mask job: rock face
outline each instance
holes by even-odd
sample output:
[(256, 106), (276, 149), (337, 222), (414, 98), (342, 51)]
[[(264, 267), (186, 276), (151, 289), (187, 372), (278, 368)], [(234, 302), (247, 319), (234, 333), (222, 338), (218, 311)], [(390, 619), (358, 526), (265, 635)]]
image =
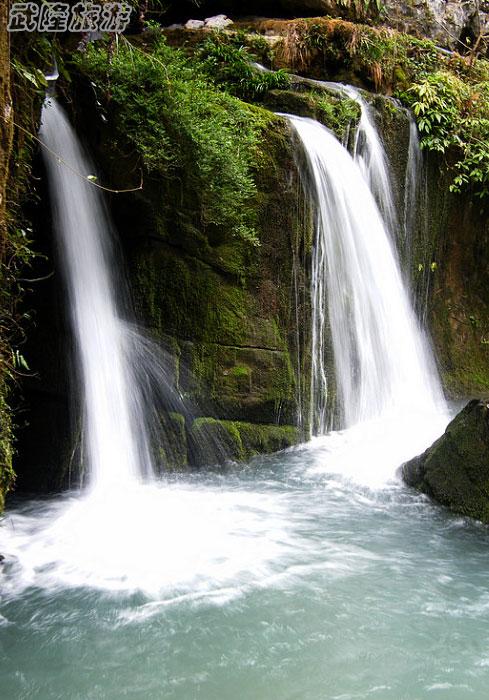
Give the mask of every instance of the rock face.
[[(210, 17), (204, 20), (190, 19), (184, 25), (185, 29), (194, 30), (199, 30), (204, 28), (211, 30), (222, 30), (233, 24), (233, 20), (229, 19), (225, 14), (221, 14), (216, 16)], [(176, 24), (170, 25), (169, 29), (179, 29), (183, 25)]]
[(203, 28), (205, 24), (205, 22), (201, 20), (197, 20), (191, 19), (186, 22), (185, 27), (186, 29), (195, 30)]
[(489, 3), (475, 0), (410, 0), (404, 3), (397, 0), (383, 0), (383, 9), (380, 14), (374, 10), (374, 3), (370, 3), (369, 12), (355, 9), (354, 3), (346, 3), (339, 0), (282, 0), (278, 3), (286, 13), (293, 13), (300, 17), (312, 14), (338, 16), (353, 20), (372, 19), (403, 32), (431, 38), (442, 47), (460, 51), (468, 41), (472, 44), (479, 34), (489, 31)]
[(472, 43), (481, 33), (487, 32), (489, 28), (489, 3), (472, 0), (463, 1), (439, 0), (411, 0), (407, 2), (398, 2), (398, 0), (384, 0), (385, 11), (387, 16), (387, 23), (398, 30), (429, 37), (441, 45), (459, 51), (468, 40)]
[(449, 425), (444, 434), (424, 453), (401, 466), (402, 477), (407, 484), (423, 492), (441, 504), (462, 515), (472, 517), (489, 524), (489, 404), (484, 401), (473, 400), (463, 409)]

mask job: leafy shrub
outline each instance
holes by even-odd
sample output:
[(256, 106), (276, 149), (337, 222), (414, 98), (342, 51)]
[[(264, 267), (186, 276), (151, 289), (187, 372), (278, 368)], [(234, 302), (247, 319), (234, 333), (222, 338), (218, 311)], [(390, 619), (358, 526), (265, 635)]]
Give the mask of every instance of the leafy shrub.
[(261, 132), (268, 120), (262, 111), (246, 104), (216, 87), (196, 60), (185, 56), (182, 52), (167, 46), (163, 38), (158, 36), (148, 52), (124, 42), (112, 53), (109, 46), (91, 45), (86, 52), (75, 57), (78, 67), (93, 83), (116, 125), (117, 134), (123, 133), (136, 150), (145, 169), (150, 175), (182, 181), (187, 196), (197, 210), (196, 226), (205, 233), (207, 228), (217, 227), (253, 244), (258, 243), (254, 226), (254, 211), (252, 202), (256, 189), (252, 172), (260, 160)]
[(450, 148), (455, 148), (458, 155), (455, 165), (457, 173), (451, 186), (451, 191), (459, 192), (464, 188), (469, 188), (480, 198), (489, 195), (489, 86), (486, 82), (472, 85), (447, 72), (440, 71), (427, 76), (401, 94), (401, 98), (413, 111), (416, 118), (422, 139), (421, 144), (423, 148), (445, 154)]
[(241, 34), (231, 35), (215, 32), (208, 37), (202, 44), (197, 53), (202, 62), (202, 68), (215, 83), (223, 87), (231, 94), (247, 99), (254, 99), (262, 96), (270, 90), (275, 89), (287, 89), (290, 85), (290, 79), (286, 71), (261, 71), (254, 66), (252, 61), (257, 59), (242, 41)]

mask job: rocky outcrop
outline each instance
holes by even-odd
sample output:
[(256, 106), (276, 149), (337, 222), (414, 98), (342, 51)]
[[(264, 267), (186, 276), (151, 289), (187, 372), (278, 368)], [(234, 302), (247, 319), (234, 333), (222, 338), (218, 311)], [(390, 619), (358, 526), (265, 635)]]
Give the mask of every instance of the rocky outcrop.
[[(368, 21), (388, 26), (403, 32), (433, 39), (441, 46), (453, 50), (459, 50), (473, 44), (479, 35), (489, 31), (489, 2), (474, 0), (408, 0), (404, 3), (397, 0), (384, 0), (380, 3), (372, 2), (357, 2), (341, 0), (262, 0), (255, 2), (248, 2), (245, 9), (242, 3), (235, 0), (208, 0), (199, 4), (203, 19), (209, 11), (230, 13), (233, 19), (254, 14), (263, 17), (307, 17), (322, 16), (339, 17), (355, 21)], [(188, 2), (183, 5), (175, 3), (173, 12), (178, 12), (185, 19), (195, 15), (195, 6)]]
[(472, 400), (448, 426), (444, 435), (435, 442), (426, 452), (403, 465), (401, 469), (402, 477), (407, 484), (426, 494), (439, 503), (462, 515), (472, 517), (489, 524), (489, 404), (485, 401)]
[(406, 2), (399, 2), (395, 0), (384, 0), (386, 18), (384, 22), (401, 31), (431, 38), (441, 46), (459, 51), (468, 45), (472, 45), (479, 35), (489, 30), (489, 3), (472, 0), (410, 0)]

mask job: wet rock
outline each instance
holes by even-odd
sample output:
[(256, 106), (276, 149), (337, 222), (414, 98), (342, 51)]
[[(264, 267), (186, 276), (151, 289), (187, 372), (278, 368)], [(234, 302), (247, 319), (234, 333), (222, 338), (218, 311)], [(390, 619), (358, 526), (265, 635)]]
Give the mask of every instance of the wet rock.
[(409, 461), (401, 467), (401, 474), (407, 484), (426, 494), (439, 503), (462, 515), (472, 517), (489, 524), (489, 405), (487, 401), (473, 400), (460, 412), (448, 426), (444, 434), (427, 450), (421, 455)]
[(201, 20), (195, 20), (191, 19), (186, 22), (185, 27), (187, 29), (192, 30), (196, 30), (201, 29), (205, 26), (205, 22)]
[(233, 23), (233, 21), (223, 14), (218, 15), (205, 19), (205, 27), (209, 29), (213, 29), (220, 30), (224, 29)]

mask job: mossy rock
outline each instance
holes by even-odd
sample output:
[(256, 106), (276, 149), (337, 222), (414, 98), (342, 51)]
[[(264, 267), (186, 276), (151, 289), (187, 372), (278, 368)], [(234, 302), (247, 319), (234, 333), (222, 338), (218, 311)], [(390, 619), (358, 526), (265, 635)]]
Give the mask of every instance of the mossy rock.
[(269, 348), (226, 346), (218, 344), (204, 344), (182, 343), (181, 388), (186, 395), (193, 396), (199, 405), (209, 404), (222, 418), (236, 420), (289, 423), (294, 421), (296, 409), (295, 376), (288, 351)]
[(402, 477), (407, 484), (423, 492), (439, 503), (464, 516), (469, 516), (489, 524), (489, 404), (485, 401), (473, 400), (462, 410), (448, 426), (443, 436), (421, 455), (404, 464), (401, 469)]
[(191, 440), (194, 447), (193, 458), (196, 465), (201, 466), (213, 464), (221, 464), (227, 460), (236, 461), (246, 461), (259, 454), (272, 453), (277, 452), (297, 444), (300, 440), (300, 431), (294, 426), (283, 426), (263, 424), (254, 424), (237, 421), (231, 421), (217, 420), (213, 418), (199, 418), (194, 421), (191, 430)]
[(159, 424), (159, 438), (155, 456), (157, 471), (161, 472), (185, 469), (188, 465), (188, 449), (185, 417), (181, 414), (173, 412), (161, 414)]

